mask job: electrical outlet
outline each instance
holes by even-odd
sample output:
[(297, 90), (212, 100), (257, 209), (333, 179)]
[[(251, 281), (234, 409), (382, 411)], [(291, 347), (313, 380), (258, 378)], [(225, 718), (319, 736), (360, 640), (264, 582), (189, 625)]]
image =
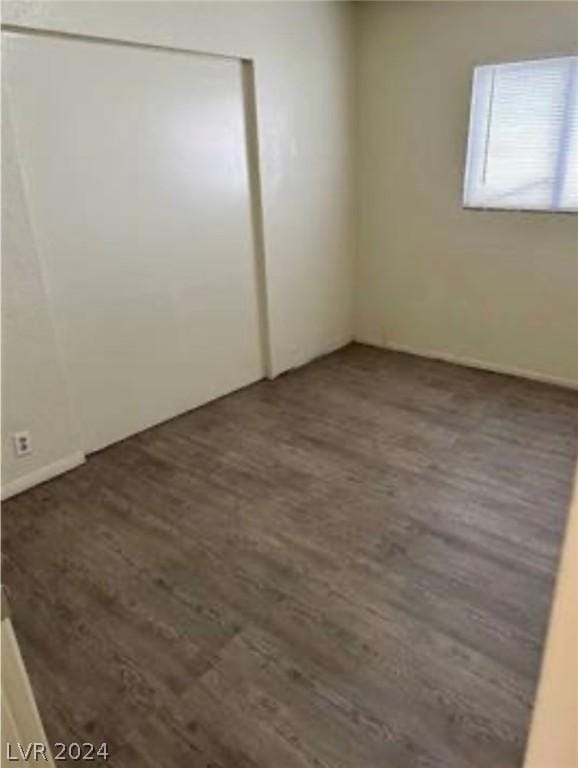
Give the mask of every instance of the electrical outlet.
[(22, 431), (13, 434), (14, 447), (16, 456), (21, 457), (30, 454), (32, 451), (32, 447), (30, 433), (27, 431)]

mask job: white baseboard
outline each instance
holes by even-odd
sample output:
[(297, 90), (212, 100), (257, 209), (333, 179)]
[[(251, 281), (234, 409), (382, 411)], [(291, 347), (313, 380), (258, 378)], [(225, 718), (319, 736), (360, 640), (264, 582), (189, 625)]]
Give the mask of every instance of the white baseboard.
[(82, 451), (78, 451), (57, 461), (39, 468), (32, 472), (2, 486), (1, 491), (1, 496), (2, 500), (6, 499), (29, 489), (39, 484), (47, 481), (59, 475), (78, 467), (86, 461), (86, 456)]
[(544, 383), (551, 384), (578, 391), (578, 381), (555, 376), (531, 370), (480, 361), (474, 358), (464, 357), (445, 352), (421, 349), (401, 344), (387, 342), (381, 345), (363, 341), (359, 338), (358, 343), (410, 354), (418, 356), (450, 363), (528, 379)]

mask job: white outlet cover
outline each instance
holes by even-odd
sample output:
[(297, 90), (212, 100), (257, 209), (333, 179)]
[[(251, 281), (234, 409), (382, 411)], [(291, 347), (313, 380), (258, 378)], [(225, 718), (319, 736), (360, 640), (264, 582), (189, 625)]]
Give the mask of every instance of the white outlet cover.
[(29, 431), (21, 431), (13, 434), (13, 439), (15, 450), (16, 456), (24, 456), (30, 454), (32, 450), (31, 439)]

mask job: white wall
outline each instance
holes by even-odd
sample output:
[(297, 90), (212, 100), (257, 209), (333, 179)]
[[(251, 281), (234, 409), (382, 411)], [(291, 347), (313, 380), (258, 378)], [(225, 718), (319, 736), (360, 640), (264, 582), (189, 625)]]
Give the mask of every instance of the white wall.
[[(4, 110), (2, 125), (2, 372), (2, 485), (3, 493), (20, 490), (19, 479), (32, 474), (31, 481), (43, 479), (43, 472), (59, 471), (82, 461), (71, 415), (68, 392), (55, 336), (50, 307), (23, 197), (22, 174), (16, 159), (9, 116)], [(34, 454), (19, 459), (15, 458), (10, 434), (25, 429), (32, 429)]]
[[(3, 2), (4, 24), (135, 41), (250, 58), (255, 62), (256, 92), (273, 371), (277, 373), (344, 344), (351, 338), (352, 222), (351, 178), (352, 174), (352, 42), (351, 7), (344, 3), (44, 2)], [(40, 373), (39, 346), (44, 359), (56, 360), (53, 330), (47, 314), (37, 315), (47, 306), (39, 275), (39, 260), (30, 244), (15, 281), (10, 263), (17, 258), (16, 245), (30, 240), (27, 221), (14, 213), (13, 233), (3, 249), (8, 271), (5, 277), (5, 330), (7, 393), (4, 410), (4, 486), (61, 458), (62, 451), (75, 452), (76, 444), (69, 416), (59, 418), (68, 409), (62, 375)], [(23, 428), (31, 429), (36, 453), (28, 460), (13, 461), (8, 443), (11, 432)], [(44, 335), (40, 345), (19, 325), (30, 304), (36, 308), (37, 332)]]
[(356, 302), (356, 338), (376, 345), (400, 347), (414, 351), (578, 384), (578, 216), (556, 214), (464, 211), (460, 205), (472, 68), (479, 64), (569, 53), (576, 50), (576, 7), (574, 3), (543, 2), (400, 2), (396, 3), (361, 3), (358, 7), (358, 39), (359, 187), (360, 197), (358, 274)]
[[(576, 290), (578, 285), (578, 216), (462, 211), (460, 201), (471, 71), (474, 64), (563, 53), (575, 49), (575, 9), (572, 3), (443, 3), (349, 3), (44, 2), (3, 2), (3, 22), (9, 24), (165, 45), (251, 58), (255, 64), (267, 273), (274, 372), (279, 372), (347, 342), (352, 337), (351, 286), (353, 275), (352, 210), (355, 202), (352, 125), (358, 118), (359, 190), (355, 332), (357, 339), (380, 345), (392, 345), (569, 382), (578, 382)], [(36, 254), (26, 218), (11, 205), (4, 220), (4, 341), (4, 485), (24, 481), (28, 474), (76, 456), (76, 440)], [(11, 433), (24, 427), (32, 430), (35, 451), (32, 457), (14, 462), (8, 441)], [(353, 63), (352, 14), (356, 13), (358, 60)], [(354, 66), (358, 66), (356, 109), (352, 109)], [(9, 188), (20, 183), (14, 170), (5, 173)]]
[(91, 452), (263, 378), (264, 372), (261, 344), (245, 126), (242, 66), (238, 59), (203, 55), (171, 55), (157, 49), (94, 43), (72, 38), (4, 33), (5, 77), (4, 103), (9, 103), (30, 214), (45, 271), (57, 336), (64, 352), (65, 368), (83, 448)]

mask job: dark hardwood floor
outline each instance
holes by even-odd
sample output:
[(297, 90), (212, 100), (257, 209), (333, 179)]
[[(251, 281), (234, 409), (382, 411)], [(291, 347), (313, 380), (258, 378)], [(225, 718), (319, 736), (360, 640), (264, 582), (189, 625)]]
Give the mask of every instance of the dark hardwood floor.
[(521, 765), (571, 486), (577, 437), (578, 393), (504, 376), (354, 345), (273, 381), (258, 384), (125, 441), (91, 457), (85, 466), (5, 503), (3, 510), (3, 572), (16, 628), (51, 741), (108, 741), (113, 768), (509, 768)]

